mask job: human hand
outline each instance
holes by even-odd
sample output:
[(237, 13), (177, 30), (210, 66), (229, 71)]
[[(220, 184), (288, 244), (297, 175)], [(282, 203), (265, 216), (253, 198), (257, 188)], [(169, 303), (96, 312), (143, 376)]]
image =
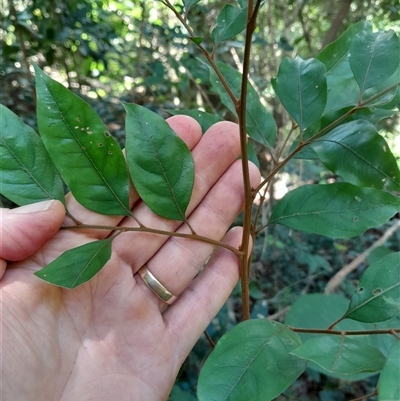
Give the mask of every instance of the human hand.
[[(229, 296), (239, 277), (237, 257), (227, 249), (219, 248), (213, 253), (214, 247), (210, 244), (185, 238), (140, 232), (126, 232), (114, 239), (112, 257), (98, 275), (82, 286), (69, 290), (50, 285), (31, 274), (49, 263), (67, 250), (111, 235), (109, 230), (70, 229), (58, 231), (61, 224), (69, 226), (75, 224), (65, 215), (62, 203), (55, 201), (48, 204), (42, 203), (12, 210), (2, 210), (0, 289), (2, 330), (0, 363), (3, 401), (107, 400), (130, 401), (159, 401), (167, 399), (181, 365), (197, 340)], [(202, 137), (199, 125), (189, 117), (177, 116), (167, 121), (192, 151), (196, 174), (194, 189), (188, 211), (190, 224), (198, 234), (239, 247), (243, 230), (235, 228), (226, 233), (243, 206), (243, 183), (240, 163), (237, 159), (240, 153), (238, 128), (235, 124), (226, 122), (216, 124)], [(131, 205), (133, 213), (146, 227), (189, 233), (186, 224), (161, 218), (153, 214), (132, 188)], [(74, 217), (86, 224), (137, 227), (133, 218), (99, 215), (84, 208), (69, 194), (66, 199), (67, 208)], [(169, 309), (149, 290), (137, 273), (144, 264), (178, 298)], [(251, 164), (251, 186), (257, 186), (260, 179), (258, 170)], [(200, 275), (196, 276), (211, 254), (206, 267)], [(46, 210), (28, 212), (46, 206)]]

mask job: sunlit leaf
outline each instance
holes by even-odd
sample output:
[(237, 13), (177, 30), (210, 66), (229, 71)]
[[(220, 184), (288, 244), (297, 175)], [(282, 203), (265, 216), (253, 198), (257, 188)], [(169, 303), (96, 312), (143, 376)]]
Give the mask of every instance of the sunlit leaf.
[(315, 59), (304, 60), (298, 56), (294, 59), (286, 58), (281, 62), (277, 78), (272, 81), (274, 89), (283, 105), (288, 112), (298, 124), (302, 130), (307, 128), (320, 118), (324, 110), (327, 99), (327, 84), (325, 75), (326, 71), (324, 64)]
[(212, 38), (215, 45), (232, 38), (243, 31), (245, 29), (247, 20), (247, 9), (241, 9), (230, 4), (226, 4), (222, 9), (217, 18), (216, 25), (212, 31)]
[(70, 289), (74, 288), (88, 281), (96, 275), (104, 266), (111, 257), (111, 251), (112, 237), (104, 240), (95, 241), (67, 251), (44, 268), (34, 273), (35, 275), (52, 284), (62, 287)]
[(124, 106), (127, 112), (126, 123), (126, 155), (133, 183), (143, 201), (157, 214), (166, 218), (183, 221), (185, 220), (185, 212), (189, 203), (194, 183), (194, 166), (191, 154), (185, 143), (179, 138), (162, 117), (144, 107), (138, 105), (125, 103)]
[(62, 181), (51, 160), (40, 138), (32, 128), (22, 122), (19, 117), (4, 106), (0, 104), (0, 193), (18, 205), (24, 205), (37, 202), (48, 199), (57, 199), (64, 202), (64, 190)]
[(372, 323), (387, 320), (400, 313), (400, 252), (396, 252), (383, 257), (373, 264), (364, 272), (352, 297), (348, 310), (345, 315), (345, 317), (359, 321)]
[(280, 323), (264, 320), (249, 320), (239, 324), (221, 338), (205, 363), (200, 373), (197, 393), (199, 401), (218, 401), (222, 400), (237, 401), (249, 400), (254, 401), (268, 401), (273, 399), (293, 383), (304, 370), (306, 365), (305, 361), (290, 354), (296, 348), (302, 343), (297, 335)]
[(326, 167), (346, 180), (355, 185), (374, 187), (379, 189), (386, 188), (389, 190), (400, 191), (400, 172), (396, 160), (384, 138), (378, 134), (376, 128), (371, 124), (366, 121), (357, 120), (340, 126), (334, 129), (329, 133), (313, 143), (312, 147)]
[[(248, 82), (246, 109), (246, 129), (249, 136), (256, 141), (268, 147), (273, 147), (276, 141), (276, 124), (271, 114), (266, 109), (261, 102), (258, 94), (249, 82)], [(234, 68), (224, 63), (217, 63), (218, 67), (233, 93), (235, 97), (239, 98), (241, 89), (242, 74)], [(217, 92), (220, 97), (222, 102), (232, 113), (236, 115), (236, 110), (229, 96), (214, 70), (210, 66), (210, 81), (212, 86)]]
[(379, 350), (366, 344), (359, 340), (347, 336), (329, 335), (319, 336), (308, 341), (292, 352), (292, 354), (305, 359), (316, 363), (321, 366), (327, 371), (331, 373), (337, 373), (347, 375), (353, 375), (357, 373), (368, 372), (378, 372), (382, 369), (385, 362), (385, 357)]
[(362, 94), (367, 89), (372, 87), (387, 79), (394, 74), (400, 63), (400, 42), (394, 31), (385, 32), (377, 32), (361, 31), (355, 35), (350, 46), (349, 53), (349, 62)]
[(399, 378), (400, 366), (400, 342), (398, 339), (393, 346), (388, 357), (379, 379), (378, 388), (378, 401), (396, 401), (400, 400), (400, 382)]
[(107, 215), (129, 215), (129, 178), (125, 160), (118, 144), (111, 136), (100, 118), (88, 104), (63, 86), (46, 75), (37, 67), (35, 67), (36, 79), (36, 88), (38, 101), (37, 113), (39, 130), (44, 144), (53, 162), (78, 202), (90, 210)]
[(191, 117), (195, 119), (200, 125), (204, 134), (212, 125), (218, 122), (223, 121), (223, 118), (217, 115), (198, 110), (176, 110), (166, 109), (167, 112), (173, 115), (186, 115)]
[(324, 235), (335, 238), (348, 238), (359, 235), (368, 229), (374, 227), (378, 227), (384, 223), (400, 210), (400, 198), (381, 190), (370, 188), (362, 188), (346, 183), (337, 183), (326, 185), (305, 185), (289, 192), (276, 204), (270, 219), (270, 223), (278, 223), (299, 230)]

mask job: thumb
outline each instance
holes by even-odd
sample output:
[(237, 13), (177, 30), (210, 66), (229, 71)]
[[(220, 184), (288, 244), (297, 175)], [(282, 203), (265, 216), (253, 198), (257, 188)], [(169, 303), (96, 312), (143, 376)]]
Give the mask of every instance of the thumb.
[(23, 206), (13, 209), (0, 209), (0, 223), (1, 227), (0, 234), (0, 258), (5, 260), (16, 261), (22, 260), (32, 255), (40, 249), (59, 230), (65, 216), (65, 212), (64, 205), (59, 201), (55, 200), (51, 200)]

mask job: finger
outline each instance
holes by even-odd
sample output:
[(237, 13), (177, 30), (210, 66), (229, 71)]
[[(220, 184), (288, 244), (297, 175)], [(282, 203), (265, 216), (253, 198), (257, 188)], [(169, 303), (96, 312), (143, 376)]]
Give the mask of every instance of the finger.
[[(240, 152), (239, 130), (237, 124), (229, 122), (221, 122), (211, 127), (203, 136), (192, 152), (195, 169), (195, 182), (190, 202), (186, 212), (189, 216), (210, 190), (238, 157)], [(127, 232), (115, 239), (113, 245), (121, 259), (132, 266), (134, 273), (155, 254), (164, 243), (168, 240), (168, 236), (139, 232)], [(139, 203), (134, 209), (134, 213), (146, 227), (167, 231), (174, 231), (183, 223), (158, 217), (143, 203)], [(137, 227), (136, 223), (130, 219), (124, 219), (121, 224), (127, 227)]]
[[(207, 327), (225, 303), (238, 281), (239, 277), (239, 262), (237, 256), (229, 250), (219, 247), (204, 270), (187, 288), (180, 296), (170, 309), (166, 311), (163, 316), (167, 329), (170, 333), (172, 338), (176, 338), (176, 349), (179, 354), (178, 363), (181, 363), (187, 356), (202, 333)], [(229, 231), (224, 238), (224, 242), (236, 248), (241, 244), (242, 234), (242, 227), (236, 227)]]
[[(116, 226), (125, 217), (121, 216), (109, 216), (100, 214), (89, 210), (77, 202), (70, 192), (66, 197), (66, 205), (67, 209), (72, 216), (79, 221), (85, 224), (92, 225), (97, 225)], [(185, 142), (189, 149), (193, 149), (200, 139), (202, 134), (200, 125), (193, 118), (186, 116), (173, 116), (166, 121), (179, 137)], [(89, 230), (80, 229), (79, 232), (87, 235), (95, 239), (101, 239), (106, 237), (110, 234), (110, 230), (88, 229)], [(139, 200), (139, 196), (131, 184), (130, 193), (130, 209)], [(66, 225), (75, 225), (71, 218), (66, 218)]]
[[(190, 225), (195, 228), (197, 234), (214, 240), (220, 241), (235, 219), (242, 210), (244, 201), (244, 190), (241, 161), (236, 161), (212, 189), (189, 218)], [(146, 264), (151, 273), (173, 294), (178, 296), (198, 273), (214, 249), (214, 245), (190, 239), (178, 237), (171, 237), (155, 255)], [(256, 187), (260, 181), (260, 174), (255, 165), (249, 163), (250, 177), (252, 186)], [(190, 234), (186, 226), (182, 226), (177, 232)]]
[(65, 210), (63, 204), (59, 201), (53, 200), (27, 205), (13, 209), (1, 209), (0, 221), (1, 223), (0, 254), (0, 258), (7, 260), (14, 261), (22, 260), (32, 255), (40, 249), (50, 238), (56, 234), (60, 227), (65, 216)]

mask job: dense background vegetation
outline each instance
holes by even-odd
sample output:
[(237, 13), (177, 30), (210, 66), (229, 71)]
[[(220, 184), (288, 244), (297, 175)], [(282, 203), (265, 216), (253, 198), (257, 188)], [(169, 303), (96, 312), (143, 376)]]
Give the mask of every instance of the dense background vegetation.
[[(201, 53), (187, 37), (185, 30), (171, 12), (159, 1), (129, 1), (9, 1), (1, 0), (1, 37), (3, 50), (0, 71), (2, 102), (35, 128), (35, 98), (31, 62), (35, 62), (48, 73), (85, 98), (100, 114), (111, 132), (122, 142), (124, 112), (119, 100), (141, 104), (167, 117), (172, 109), (201, 109), (226, 119), (235, 118), (222, 104), (210, 84), (208, 68), (202, 63)], [(289, 131), (291, 120), (274, 96), (270, 83), (283, 57), (299, 54), (303, 59), (316, 55), (323, 46), (329, 43), (353, 23), (362, 20), (370, 21), (376, 29), (391, 29), (400, 34), (400, 1), (328, 1), (268, 1), (260, 11), (260, 27), (255, 31), (251, 67), (251, 81), (274, 117), (280, 132)], [(293, 231), (285, 227), (275, 226), (257, 238), (251, 284), (252, 317), (273, 316), (275, 320), (283, 319), (293, 302), (302, 294), (324, 291), (326, 284), (335, 273), (372, 245), (396, 223), (397, 218), (381, 229), (375, 229), (356, 239), (337, 240)], [(280, 399), (337, 401), (353, 399), (372, 391), (376, 383), (375, 376), (361, 382), (345, 382), (308, 370)], [(278, 175), (270, 191), (269, 207), (289, 189), (303, 183), (334, 182), (336, 177), (311, 160), (294, 160)], [(201, 364), (211, 349), (202, 338), (186, 362), (171, 397), (175, 401), (194, 400), (196, 382)], [(227, 2), (203, 0), (189, 11), (190, 26), (203, 37), (204, 46), (211, 42), (210, 35), (219, 11)], [(351, 274), (336, 290), (349, 295), (364, 267), (391, 250), (400, 250), (400, 233), (398, 229), (380, 246), (360, 260)], [(210, 337), (217, 339), (239, 319), (239, 288), (209, 328)], [(243, 50), (243, 37), (239, 36), (217, 48), (216, 58), (240, 70)], [(400, 157), (400, 127), (398, 113), (379, 126), (396, 156)], [(268, 170), (268, 155), (260, 150), (258, 156), (262, 172)]]

